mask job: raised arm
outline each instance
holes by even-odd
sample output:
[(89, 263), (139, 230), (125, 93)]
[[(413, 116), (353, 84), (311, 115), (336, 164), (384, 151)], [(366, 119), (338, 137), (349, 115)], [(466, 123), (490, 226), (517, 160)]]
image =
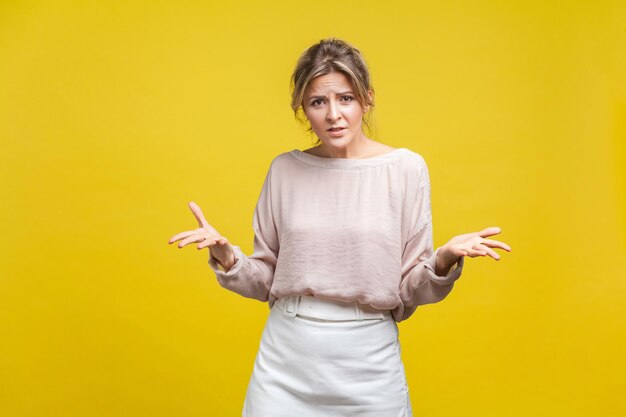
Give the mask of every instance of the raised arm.
[(406, 243), (402, 253), (402, 275), (400, 287), (400, 294), (401, 304), (392, 312), (396, 321), (403, 321), (413, 314), (419, 305), (435, 303), (441, 301), (451, 292), (455, 282), (461, 275), (463, 269), (465, 257), (490, 256), (499, 261), (499, 255), (491, 248), (501, 248), (510, 252), (511, 248), (504, 243), (494, 240), (484, 238), (501, 232), (499, 227), (489, 227), (480, 231), (455, 236), (442, 246), (434, 250), (432, 219), (430, 196), (430, 181), (427, 166), (422, 159), (422, 169), (420, 173), (420, 185), (410, 193), (408, 199), (412, 203), (409, 217), (411, 218), (411, 229), (415, 231)]
[(400, 288), (400, 297), (402, 304), (395, 310), (396, 321), (403, 321), (413, 314), (419, 305), (429, 304), (438, 302), (445, 298), (451, 291), (455, 282), (461, 275), (464, 264), (464, 258), (460, 257), (457, 263), (453, 265), (445, 275), (437, 275), (437, 258), (442, 249), (433, 250), (433, 241), (432, 222), (428, 222), (416, 235), (407, 242), (402, 257), (402, 276)]
[(254, 233), (254, 253), (249, 256), (243, 253), (239, 246), (232, 246), (234, 254), (234, 264), (224, 270), (220, 269), (217, 258), (211, 252), (208, 261), (209, 265), (216, 275), (218, 281), (221, 286), (245, 297), (256, 299), (262, 301), (267, 301), (269, 297), (269, 291), (272, 284), (279, 251), (279, 243), (277, 230), (272, 210), (271, 166), (261, 190), (259, 198), (254, 211), (252, 225)]
[(452, 263), (448, 258), (442, 259), (441, 248), (434, 250), (431, 202), (431, 192), (429, 172), (424, 159), (420, 157), (417, 164), (411, 167), (411, 176), (407, 181), (412, 185), (407, 187), (405, 198), (405, 217), (407, 221), (408, 237), (403, 249), (401, 257), (401, 279), (399, 295), (402, 303), (393, 311), (394, 318), (398, 321), (406, 320), (409, 316), (413, 314), (418, 306), (438, 302), (445, 298), (451, 291), (456, 280), (460, 277), (464, 262), (463, 257), (457, 257)]

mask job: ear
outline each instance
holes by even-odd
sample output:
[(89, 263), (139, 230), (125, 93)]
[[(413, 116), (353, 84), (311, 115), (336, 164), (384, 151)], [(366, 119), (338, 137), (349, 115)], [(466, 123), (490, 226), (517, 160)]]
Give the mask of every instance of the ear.
[[(373, 94), (372, 90), (368, 90), (368, 94), (369, 102), (372, 102), (373, 98)], [(369, 105), (365, 105), (364, 108), (363, 112), (366, 113), (369, 111), (371, 106)]]

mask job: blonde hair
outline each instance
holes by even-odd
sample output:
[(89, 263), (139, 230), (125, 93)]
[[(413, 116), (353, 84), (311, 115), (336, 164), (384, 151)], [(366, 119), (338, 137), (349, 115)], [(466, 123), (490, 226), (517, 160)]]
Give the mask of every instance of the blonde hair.
[[(318, 43), (306, 49), (299, 58), (290, 80), (291, 100), (291, 107), (298, 122), (307, 125), (307, 120), (303, 108), (304, 93), (310, 82), (315, 78), (333, 72), (340, 72), (346, 75), (352, 84), (357, 99), (362, 107), (368, 105), (370, 110), (363, 116), (363, 122), (367, 128), (369, 134), (371, 130), (371, 111), (374, 106), (373, 98), (374, 90), (371, 84), (369, 70), (367, 65), (359, 50), (345, 41), (333, 37), (331, 38), (323, 39)], [(372, 100), (368, 95), (368, 90), (372, 90)], [(312, 128), (309, 124), (307, 131), (312, 134)], [(318, 138), (317, 144), (321, 143)]]

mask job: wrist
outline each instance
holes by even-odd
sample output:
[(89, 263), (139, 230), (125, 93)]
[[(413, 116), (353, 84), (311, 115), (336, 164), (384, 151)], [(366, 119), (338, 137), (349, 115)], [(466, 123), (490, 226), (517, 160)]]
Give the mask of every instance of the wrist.
[(217, 259), (216, 260), (218, 264), (219, 265), (223, 267), (226, 272), (236, 263), (235, 256), (233, 251), (231, 251), (227, 261), (222, 262), (221, 260)]
[(436, 275), (443, 276), (447, 275), (454, 264), (455, 264), (459, 261), (459, 257), (455, 256), (456, 255), (450, 253), (444, 245), (437, 250), (436, 265), (436, 269), (435, 271)]

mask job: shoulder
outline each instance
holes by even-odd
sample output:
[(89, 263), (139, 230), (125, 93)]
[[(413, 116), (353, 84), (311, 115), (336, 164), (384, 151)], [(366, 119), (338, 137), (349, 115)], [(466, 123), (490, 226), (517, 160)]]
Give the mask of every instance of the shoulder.
[(287, 151), (281, 153), (277, 155), (271, 160), (270, 165), (270, 170), (279, 170), (284, 168), (292, 162), (293, 158), (291, 155), (292, 151)]
[(411, 150), (407, 148), (403, 148), (403, 152), (401, 152), (401, 156), (399, 159), (401, 163), (403, 169), (407, 174), (420, 176), (424, 175), (428, 176), (428, 167), (425, 158), (419, 153), (415, 151)]
[(404, 184), (404, 188), (407, 190), (418, 190), (424, 187), (430, 187), (430, 181), (429, 170), (425, 158), (419, 153), (403, 147), (398, 158), (399, 166), (399, 177)]
[(267, 175), (270, 176), (274, 175), (279, 178), (283, 172), (289, 172), (293, 170), (294, 157), (290, 154), (294, 151), (287, 151), (279, 154), (274, 157), (270, 160), (269, 166), (267, 171)]

